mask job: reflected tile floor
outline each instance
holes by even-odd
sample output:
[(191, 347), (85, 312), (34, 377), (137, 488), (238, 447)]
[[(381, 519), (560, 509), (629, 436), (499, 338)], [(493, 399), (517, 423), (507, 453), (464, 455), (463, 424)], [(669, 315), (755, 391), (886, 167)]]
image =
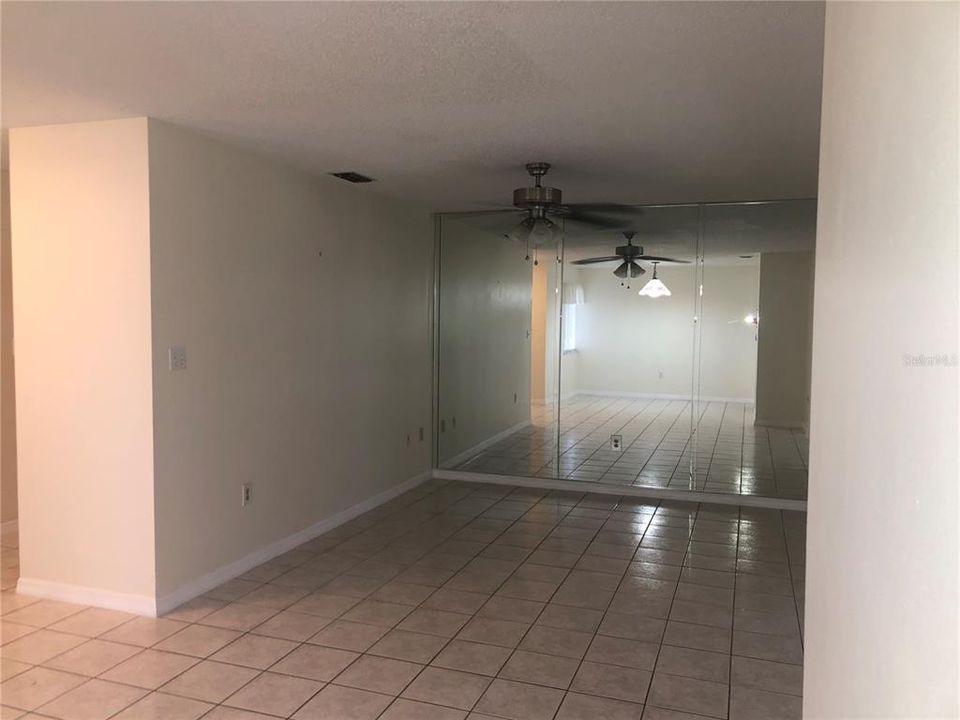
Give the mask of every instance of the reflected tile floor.
[[(2, 718), (221, 720), (420, 719), (593, 720), (597, 718), (664, 720), (801, 718), (804, 513), (432, 480), (380, 507), (230, 581), (161, 618), (151, 619), (2, 592)], [(15, 537), (4, 546), (4, 568), (16, 553)]]
[[(807, 499), (808, 438), (802, 431), (754, 425), (754, 405), (735, 402), (700, 402), (696, 433), (691, 433), (691, 402), (680, 400), (661, 400), (578, 395), (563, 402), (560, 415), (560, 478), (580, 481), (798, 499)], [(514, 433), (458, 465), (458, 470), (536, 477), (558, 477), (555, 467), (556, 428), (551, 407), (534, 408), (531, 426)], [(611, 451), (610, 438), (621, 434), (623, 451)]]

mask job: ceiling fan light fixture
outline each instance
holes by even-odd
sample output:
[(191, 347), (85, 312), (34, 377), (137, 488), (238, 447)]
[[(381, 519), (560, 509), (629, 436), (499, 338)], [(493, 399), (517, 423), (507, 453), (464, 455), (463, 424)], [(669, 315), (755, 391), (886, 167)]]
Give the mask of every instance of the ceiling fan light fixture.
[(530, 238), (534, 225), (534, 218), (530, 217), (527, 217), (512, 229), (508, 235), (509, 238), (517, 242), (526, 243)]
[(662, 281), (657, 278), (657, 270), (656, 266), (658, 263), (654, 261), (654, 272), (653, 276), (638, 293), (641, 296), (655, 298), (670, 296), (672, 293)]
[(559, 228), (556, 224), (546, 217), (538, 217), (533, 220), (529, 236), (531, 243), (536, 247), (542, 246), (551, 243), (559, 232)]
[(631, 261), (630, 262), (624, 261), (612, 272), (617, 278), (627, 278), (629, 272), (629, 277), (632, 278), (638, 277), (646, 272), (640, 265), (635, 262)]
[(651, 278), (638, 293), (641, 296), (656, 298), (666, 296), (670, 296), (672, 293), (659, 279)]
[(517, 242), (528, 243), (533, 247), (540, 247), (552, 243), (560, 231), (559, 226), (546, 217), (531, 215), (522, 221), (509, 233), (509, 237)]

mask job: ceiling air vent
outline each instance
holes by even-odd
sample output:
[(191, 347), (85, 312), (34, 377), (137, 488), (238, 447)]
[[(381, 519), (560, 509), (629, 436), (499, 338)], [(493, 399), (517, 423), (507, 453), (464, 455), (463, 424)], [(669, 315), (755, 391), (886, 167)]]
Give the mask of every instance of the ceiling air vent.
[(339, 172), (331, 173), (333, 176), (352, 183), (365, 183), (374, 182), (373, 178), (361, 174), (353, 171), (347, 171), (343, 172)]

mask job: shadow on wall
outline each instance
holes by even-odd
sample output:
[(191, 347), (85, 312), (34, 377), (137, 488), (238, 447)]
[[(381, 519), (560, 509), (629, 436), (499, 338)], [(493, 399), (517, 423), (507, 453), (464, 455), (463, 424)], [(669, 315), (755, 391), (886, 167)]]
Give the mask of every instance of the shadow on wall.
[(14, 528), (18, 517), (16, 431), (14, 378), (13, 331), (13, 318), (12, 297), (9, 172), (4, 169), (0, 183), (0, 274), (0, 354), (0, 524), (0, 531), (6, 532)]
[(773, 252), (761, 254), (757, 375), (756, 424), (770, 426), (808, 428), (811, 367), (814, 252), (792, 253)]

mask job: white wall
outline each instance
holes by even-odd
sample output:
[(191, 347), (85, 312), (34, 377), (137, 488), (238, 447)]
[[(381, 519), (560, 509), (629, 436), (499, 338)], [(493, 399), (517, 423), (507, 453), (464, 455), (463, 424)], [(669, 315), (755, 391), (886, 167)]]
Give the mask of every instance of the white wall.
[[(373, 186), (351, 186), (331, 178), (316, 178), (283, 168), (167, 124), (150, 121), (150, 153), (154, 395), (156, 440), (157, 567), (159, 595), (167, 594), (212, 571), (430, 469), (430, 323), (433, 229), (428, 212), (379, 198)], [(169, 372), (166, 352), (172, 344), (187, 348), (188, 370)], [(241, 509), (241, 483), (252, 483), (253, 503)]]
[(446, 427), (439, 435), (439, 458), (442, 463), (497, 435), (530, 419), (530, 378), (531, 264), (524, 260), (525, 247), (491, 233), (479, 230), (462, 221), (443, 216), (442, 221), (440, 284), (440, 320), (439, 417)]
[[(534, 312), (532, 333), (535, 338), (538, 331), (537, 323), (544, 339), (540, 362), (544, 368), (543, 396), (539, 400), (541, 404), (552, 405), (556, 401), (558, 393), (557, 378), (561, 363), (560, 344), (560, 284), (561, 266), (554, 255), (547, 254), (535, 269), (533, 293), (538, 291), (536, 279), (539, 271), (542, 285), (539, 289), (543, 294), (543, 312), (540, 318)], [(576, 353), (568, 353), (563, 356), (562, 363), (563, 373), (561, 379), (565, 387), (575, 387), (575, 377)], [(568, 266), (562, 269), (563, 283), (577, 284), (577, 270)]]
[[(16, 328), (22, 586), (27, 591), (146, 612), (204, 589), (211, 578), (327, 518), (392, 490), (430, 469), (430, 332), (432, 231), (429, 213), (380, 198), (372, 191), (288, 170), (176, 127), (142, 119), (12, 130), (11, 134), (14, 302)], [(173, 344), (187, 346), (187, 370), (169, 371), (166, 350)], [(253, 485), (253, 503), (241, 509), (240, 485)]]
[(9, 172), (4, 169), (0, 175), (0, 274), (0, 344), (0, 522), (7, 524), (15, 520), (18, 512), (17, 491), (16, 424), (15, 416), (16, 410), (14, 376), (12, 291)]
[(16, 351), (17, 430), (19, 477), (21, 587), (33, 591), (86, 588), (147, 601), (155, 592), (150, 287), (150, 239), (148, 190), (147, 121), (136, 119), (10, 130), (13, 298)]
[[(632, 281), (633, 287), (629, 291), (620, 286), (620, 281), (604, 269), (585, 269), (579, 273), (579, 282), (585, 290), (585, 304), (578, 308), (578, 358), (577, 379), (579, 392), (668, 395), (690, 397), (693, 377), (693, 359), (695, 272), (693, 265), (683, 266), (660, 266), (658, 276), (671, 289), (672, 296), (654, 299), (638, 296), (638, 290), (652, 277), (650, 273)], [(738, 265), (707, 265), (704, 271), (703, 311), (701, 320), (702, 346), (700, 392), (702, 397), (752, 400), (754, 394), (756, 347), (754, 329), (743, 322), (745, 314), (757, 311), (758, 269), (756, 264)]]
[[(813, 348), (810, 481), (808, 507), (804, 716), (808, 718), (957, 718), (960, 714), (958, 691), (958, 389), (956, 359), (958, 336), (958, 5), (954, 3), (831, 3), (827, 5)], [(947, 355), (947, 365), (914, 366), (911, 357)]]
[(759, 294), (760, 323), (758, 330), (756, 424), (804, 428), (808, 426), (812, 325), (813, 283), (814, 279), (814, 254), (810, 252), (761, 253), (760, 289)]

